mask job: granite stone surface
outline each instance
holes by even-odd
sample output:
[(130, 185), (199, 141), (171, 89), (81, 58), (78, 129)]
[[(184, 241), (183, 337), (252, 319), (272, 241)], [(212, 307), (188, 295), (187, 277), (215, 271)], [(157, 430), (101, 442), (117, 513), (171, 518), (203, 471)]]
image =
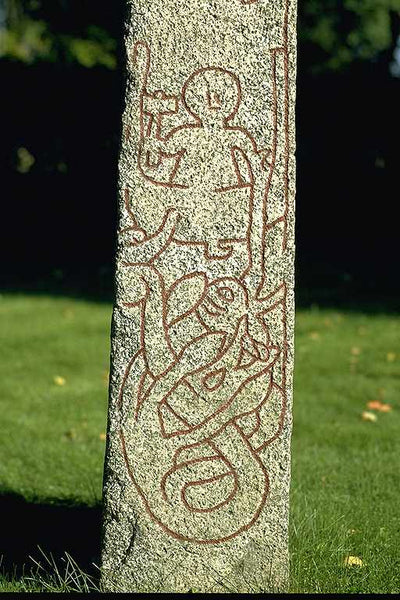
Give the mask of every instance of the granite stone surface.
[(242, 592), (285, 591), (288, 578), (288, 525), (294, 317), (294, 238), (295, 152), (294, 123), (296, 48), (296, 0), (137, 0), (129, 4), (126, 39), (128, 73), (120, 161), (120, 192), (118, 248), (116, 260), (116, 295), (112, 331), (112, 361), (104, 487), (104, 520), (101, 582), (107, 591), (156, 592)]

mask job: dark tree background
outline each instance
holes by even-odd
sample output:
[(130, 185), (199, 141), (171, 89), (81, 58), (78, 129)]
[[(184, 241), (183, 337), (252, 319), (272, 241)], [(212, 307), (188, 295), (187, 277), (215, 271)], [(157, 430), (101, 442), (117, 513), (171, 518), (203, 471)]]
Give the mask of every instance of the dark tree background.
[[(124, 80), (123, 23), (127, 0), (0, 0), (0, 68), (3, 102), (1, 136), (1, 276), (3, 288), (112, 297), (112, 276), (116, 223), (117, 165)], [(297, 279), (299, 303), (360, 304), (366, 301), (394, 307), (400, 292), (398, 272), (398, 228), (395, 216), (398, 193), (400, 123), (400, 0), (299, 0), (299, 43), (297, 125), (298, 190), (297, 195)]]

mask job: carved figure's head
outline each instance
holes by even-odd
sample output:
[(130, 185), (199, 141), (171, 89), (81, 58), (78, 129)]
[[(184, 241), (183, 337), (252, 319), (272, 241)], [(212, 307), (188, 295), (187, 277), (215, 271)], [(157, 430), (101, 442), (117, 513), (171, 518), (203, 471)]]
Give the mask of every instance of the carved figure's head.
[(241, 100), (241, 90), (239, 80), (235, 74), (222, 68), (216, 67), (208, 67), (199, 70), (192, 74), (186, 82), (182, 91), (182, 97), (185, 108), (190, 114), (201, 121), (203, 125), (219, 121), (222, 122), (229, 120), (236, 114)]

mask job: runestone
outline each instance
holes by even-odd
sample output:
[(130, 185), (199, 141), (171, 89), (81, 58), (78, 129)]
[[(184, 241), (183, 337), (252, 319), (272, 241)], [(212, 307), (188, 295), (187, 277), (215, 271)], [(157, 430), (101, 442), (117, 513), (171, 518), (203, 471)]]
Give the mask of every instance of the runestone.
[(294, 120), (296, 47), (296, 0), (136, 0), (129, 5), (126, 33), (127, 81), (119, 171), (119, 222), (116, 264), (116, 299), (113, 313), (110, 393), (104, 485), (102, 584), (106, 591), (157, 592), (254, 592), (285, 591), (288, 579), (288, 525), (294, 317), (294, 197), (295, 193)]

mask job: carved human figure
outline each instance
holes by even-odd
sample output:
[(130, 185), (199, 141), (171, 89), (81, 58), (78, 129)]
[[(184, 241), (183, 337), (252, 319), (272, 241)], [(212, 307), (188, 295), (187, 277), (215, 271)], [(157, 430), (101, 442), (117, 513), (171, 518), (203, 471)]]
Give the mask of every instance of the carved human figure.
[[(150, 69), (150, 48), (142, 41), (136, 45), (134, 56), (140, 78), (140, 138), (138, 160), (138, 168), (146, 181), (160, 188), (155, 198), (167, 211), (171, 196), (166, 190), (174, 190), (173, 205), (180, 213), (181, 218), (174, 236), (175, 240), (182, 243), (204, 244), (207, 258), (223, 258), (231, 254), (233, 244), (246, 244), (250, 235), (255, 186), (258, 180), (264, 183), (267, 151), (258, 149), (255, 141), (249, 132), (243, 127), (232, 125), (232, 121), (239, 109), (242, 93), (239, 79), (235, 74), (221, 67), (207, 67), (196, 70), (184, 83), (180, 97), (167, 94), (160, 90), (152, 92), (147, 89)], [(182, 121), (179, 125), (170, 127), (167, 121), (176, 116)], [(221, 231), (222, 221), (225, 225)], [(140, 215), (140, 205), (137, 211)]]

